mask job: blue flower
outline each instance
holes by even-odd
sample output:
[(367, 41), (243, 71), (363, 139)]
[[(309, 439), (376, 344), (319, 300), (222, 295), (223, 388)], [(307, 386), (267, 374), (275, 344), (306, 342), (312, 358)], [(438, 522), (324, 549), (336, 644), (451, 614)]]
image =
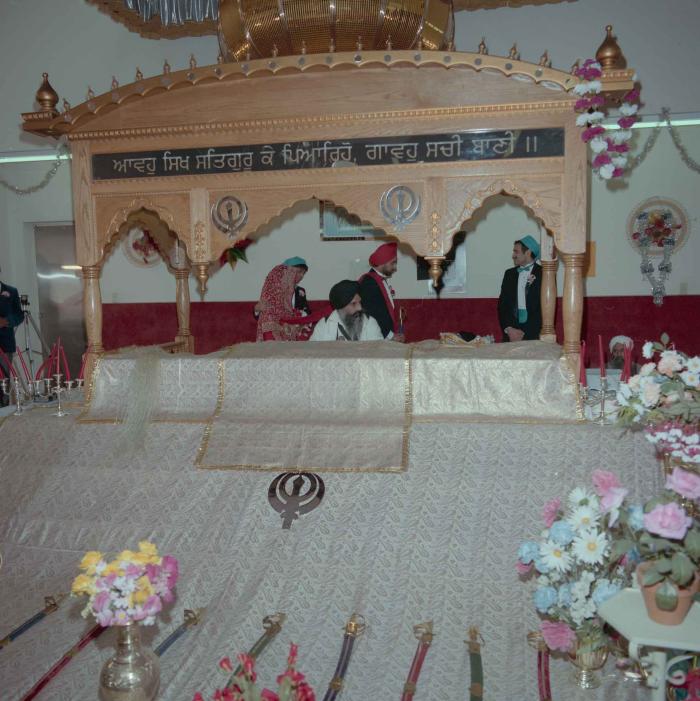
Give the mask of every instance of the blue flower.
[(596, 606), (598, 607), (610, 598), (620, 591), (620, 586), (604, 579), (599, 581), (598, 580), (592, 595), (592, 599)]
[(629, 522), (630, 528), (635, 531), (641, 530), (644, 526), (643, 522), (643, 518), (644, 514), (643, 509), (640, 505), (632, 505), (629, 510)]
[(539, 556), (539, 545), (532, 541), (526, 541), (520, 545), (518, 552), (518, 559), (524, 564), (529, 564)]
[(550, 586), (546, 586), (540, 587), (534, 592), (534, 603), (537, 610), (543, 613), (547, 613), (548, 610), (557, 603), (558, 597), (556, 589)]
[(558, 603), (560, 607), (567, 608), (571, 605), (572, 599), (572, 595), (571, 591), (572, 585), (570, 584), (564, 584), (559, 588), (558, 593)]
[(572, 526), (566, 521), (559, 520), (554, 522), (550, 528), (549, 535), (550, 539), (559, 545), (565, 546), (571, 543), (574, 538), (574, 532)]
[(538, 557), (535, 561), (535, 568), (541, 573), (546, 573), (550, 571), (550, 567), (547, 562), (544, 558)]

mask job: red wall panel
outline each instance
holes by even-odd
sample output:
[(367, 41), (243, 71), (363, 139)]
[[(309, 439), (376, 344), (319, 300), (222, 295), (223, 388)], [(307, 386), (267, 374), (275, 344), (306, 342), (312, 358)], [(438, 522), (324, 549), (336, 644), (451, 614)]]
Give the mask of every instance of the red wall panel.
[[(662, 307), (654, 306), (651, 296), (636, 297), (590, 297), (585, 300), (583, 336), (591, 348), (598, 334), (602, 335), (606, 343), (614, 335), (624, 333), (635, 340), (635, 358), (639, 360), (639, 352), (644, 341), (658, 338), (664, 330), (680, 350), (693, 355), (700, 354), (700, 324), (698, 318), (700, 295), (667, 296)], [(397, 300), (406, 312), (406, 334), (409, 341), (437, 338), (441, 331), (471, 331), (482, 335), (491, 334), (500, 340), (495, 298), (429, 300), (415, 299)], [(107, 350), (130, 345), (149, 345), (173, 340), (177, 330), (175, 303), (138, 303), (134, 304), (103, 304), (103, 340)], [(255, 340), (256, 322), (253, 315), (254, 302), (194, 302), (191, 306), (191, 330), (196, 338), (196, 353), (207, 353), (234, 343)], [(557, 338), (562, 341), (561, 300), (557, 302)]]

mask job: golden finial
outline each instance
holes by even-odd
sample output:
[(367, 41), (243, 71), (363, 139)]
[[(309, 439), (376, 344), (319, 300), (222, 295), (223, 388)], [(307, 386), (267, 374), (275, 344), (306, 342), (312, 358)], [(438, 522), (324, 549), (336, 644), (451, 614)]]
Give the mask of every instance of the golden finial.
[(389, 35), (386, 41), (386, 49), (389, 51), (393, 50), (392, 49), (392, 44), (391, 35)]
[(613, 34), (613, 29), (612, 25), (606, 25), (606, 36), (596, 52), (595, 58), (600, 63), (603, 70), (616, 69), (624, 69), (627, 65), (626, 60), (617, 42), (617, 38)]
[(163, 74), (168, 75), (171, 71), (171, 67), (167, 59), (164, 61), (163, 68)]
[(549, 58), (548, 51), (545, 50), (539, 60), (539, 65), (542, 66), (547, 67), (547, 66), (549, 62)]
[(517, 49), (517, 45), (518, 44), (514, 43), (510, 50), (509, 54), (509, 58), (512, 60), (518, 60), (520, 59), (520, 55)]
[(485, 37), (482, 37), (482, 39), (478, 47), (478, 53), (482, 55), (487, 55), (488, 51), (487, 46), (485, 42)]
[(331, 38), (329, 46), (329, 53), (335, 53), (336, 48), (334, 39), (332, 38)]
[(90, 86), (88, 86), (86, 98), (88, 102), (94, 99), (95, 95), (93, 91)]
[(363, 50), (362, 36), (358, 36), (358, 39), (356, 45), (356, 50), (359, 52)]
[(69, 102), (64, 98), (62, 103), (64, 112), (69, 112), (71, 108), (71, 106)]
[(119, 86), (119, 84), (115, 76), (112, 77), (111, 88), (113, 90), (117, 90)]
[(217, 63), (219, 64), (223, 64), (224, 62), (224, 58), (221, 52), (217, 56)]
[(44, 72), (42, 75), (43, 80), (38, 90), (35, 95), (36, 102), (38, 103), (42, 112), (55, 112), (56, 106), (59, 100), (59, 96), (49, 83), (48, 78), (48, 73)]
[(580, 67), (580, 59), (577, 59), (571, 67), (570, 72), (571, 74), (575, 74), (578, 70)]
[(305, 40), (302, 40), (301, 49), (301, 54), (304, 55), (307, 53), (307, 49)]
[(135, 76), (135, 80), (137, 81), (141, 81), (143, 78), (143, 74), (140, 69), (141, 68), (137, 67)]
[(194, 54), (190, 54), (189, 64), (190, 70), (195, 70), (197, 66), (197, 63)]
[(272, 57), (275, 57), (275, 59), (278, 55), (278, 48), (276, 44), (273, 44), (272, 51)]

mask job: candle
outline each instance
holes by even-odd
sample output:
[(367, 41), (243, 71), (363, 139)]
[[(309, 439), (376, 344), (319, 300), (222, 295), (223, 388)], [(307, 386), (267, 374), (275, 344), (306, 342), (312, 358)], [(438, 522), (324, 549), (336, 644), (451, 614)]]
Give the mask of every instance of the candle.
[(87, 350), (84, 354), (83, 352), (81, 364), (79, 371), (78, 378), (80, 380), (84, 379), (84, 371), (86, 363), (87, 355)]
[(56, 343), (56, 354), (55, 373), (58, 374), (60, 373), (60, 362), (61, 344), (61, 340), (59, 336)]
[(21, 365), (23, 369), (24, 374), (27, 381), (29, 384), (31, 381), (31, 377), (29, 373), (28, 369), (23, 357), (20, 349), (17, 349), (17, 353), (20, 360)]
[(5, 379), (5, 377), (4, 373), (2, 369), (2, 367), (0, 364), (0, 380), (3, 379)]
[(61, 356), (63, 363), (65, 374), (65, 376), (66, 380), (70, 381), (71, 377), (69, 368), (65, 354), (64, 348), (62, 346), (61, 348)]
[(602, 336), (599, 333), (598, 338), (598, 346), (599, 358), (600, 374), (601, 378), (606, 378), (605, 367), (605, 358), (603, 348)]
[(36, 374), (35, 379), (40, 379), (40, 378), (46, 367), (51, 368), (53, 365), (53, 360), (55, 347), (55, 343), (51, 349), (48, 357), (47, 357), (39, 368)]
[(10, 373), (11, 378), (12, 377), (17, 377), (17, 375), (15, 370), (8, 357), (2, 349), (0, 347), (0, 353), (6, 364)]
[(585, 340), (581, 342), (580, 356), (579, 363), (579, 382), (581, 386), (586, 387), (587, 385), (586, 373), (585, 364), (586, 344)]

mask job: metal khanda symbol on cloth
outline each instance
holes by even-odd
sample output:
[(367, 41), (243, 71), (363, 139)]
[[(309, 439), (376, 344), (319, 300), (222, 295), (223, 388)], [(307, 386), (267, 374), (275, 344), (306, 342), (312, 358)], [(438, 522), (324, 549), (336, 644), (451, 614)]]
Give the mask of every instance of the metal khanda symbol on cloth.
[(382, 195), (380, 201), (380, 210), (385, 219), (391, 223), (396, 230), (400, 231), (413, 221), (414, 221), (420, 212), (420, 197), (413, 192), (409, 187), (401, 185), (396, 185), (386, 190)]
[(211, 215), (214, 223), (218, 229), (230, 237), (232, 237), (246, 224), (248, 217), (248, 208), (246, 203), (233, 195), (229, 195), (221, 198), (212, 205)]
[(271, 506), (279, 513), (283, 520), (282, 529), (290, 529), (293, 521), (297, 519), (302, 515), (310, 512), (320, 505), (325, 492), (325, 486), (321, 477), (313, 473), (303, 472), (287, 472), (279, 475), (273, 480), (268, 489), (268, 499)]

